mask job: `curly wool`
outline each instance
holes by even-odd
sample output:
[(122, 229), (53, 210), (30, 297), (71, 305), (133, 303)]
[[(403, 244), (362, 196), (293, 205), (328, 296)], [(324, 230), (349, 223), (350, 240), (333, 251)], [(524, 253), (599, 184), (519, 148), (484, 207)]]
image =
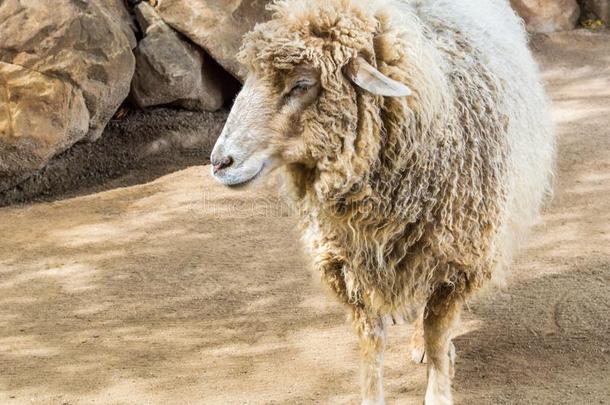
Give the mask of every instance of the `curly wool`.
[[(554, 150), (553, 133), (546, 110), (546, 102), (534, 63), (527, 50), (524, 31), (504, 0), (483, 1), (371, 2), (354, 0), (306, 1), (285, 0), (273, 4), (274, 19), (258, 26), (246, 36), (240, 58), (254, 70), (271, 77), (307, 64), (319, 70), (323, 90), (317, 103), (303, 119), (306, 154), (315, 165), (291, 164), (285, 169), (291, 194), (301, 209), (306, 242), (313, 254), (314, 265), (327, 283), (345, 303), (366, 307), (377, 313), (403, 313), (414, 304), (421, 306), (436, 289), (450, 286), (452, 293), (464, 298), (483, 284), (500, 267), (507, 264), (521, 231), (533, 221), (550, 184)], [(409, 98), (383, 98), (358, 89), (344, 75), (343, 68), (359, 54), (384, 74), (409, 86), (414, 92)], [(498, 15), (498, 21), (476, 22), (476, 8), (483, 9), (486, 16)]]

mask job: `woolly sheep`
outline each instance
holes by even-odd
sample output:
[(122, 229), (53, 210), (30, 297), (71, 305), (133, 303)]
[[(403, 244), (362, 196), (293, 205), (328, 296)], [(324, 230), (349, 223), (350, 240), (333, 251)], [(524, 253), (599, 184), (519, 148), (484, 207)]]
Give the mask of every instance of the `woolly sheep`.
[(273, 17), (246, 35), (239, 58), (250, 70), (211, 156), (213, 175), (225, 185), (240, 187), (276, 169), (282, 173), (291, 199), (298, 206), (306, 244), (315, 267), (327, 285), (348, 308), (360, 339), (363, 404), (383, 403), (382, 366), (386, 319), (390, 316), (410, 319), (424, 327), (415, 331), (413, 352), (427, 355), (428, 379), (425, 404), (452, 404), (451, 383), (455, 353), (450, 337), (464, 301), (494, 274), (501, 275), (526, 227), (533, 222), (550, 188), (554, 155), (554, 137), (537, 68), (528, 50), (524, 28), (505, 0), (368, 1), (360, 0), (284, 0), (272, 4)]

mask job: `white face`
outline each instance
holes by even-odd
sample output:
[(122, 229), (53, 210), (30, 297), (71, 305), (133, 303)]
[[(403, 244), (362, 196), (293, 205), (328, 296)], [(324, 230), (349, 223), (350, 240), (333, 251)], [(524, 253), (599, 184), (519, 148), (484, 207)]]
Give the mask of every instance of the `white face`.
[(222, 132), (215, 145), (211, 155), (212, 172), (216, 179), (228, 186), (238, 186), (250, 183), (255, 179), (284, 163), (286, 159), (286, 153), (300, 141), (300, 118), (304, 109), (315, 101), (320, 89), (315, 71), (300, 69), (279, 79), (269, 80), (258, 78), (254, 75), (249, 76), (237, 97)]
[[(237, 97), (223, 129), (214, 147), (211, 157), (213, 174), (222, 183), (229, 186), (238, 185), (250, 181), (259, 175), (270, 162), (271, 154), (266, 141), (265, 122), (269, 113), (263, 102), (264, 92), (257, 88), (254, 78), (252, 78), (247, 80), (242, 90)], [(218, 164), (223, 158), (232, 160), (227, 167)]]
[[(318, 99), (322, 90), (319, 73), (315, 69), (305, 66), (298, 66), (292, 71), (279, 74), (273, 77), (259, 77), (254, 74), (250, 74), (236, 100), (221, 134), (216, 143), (211, 154), (212, 172), (216, 179), (228, 186), (238, 186), (248, 184), (265, 173), (287, 162), (305, 163), (305, 147), (302, 135), (304, 127), (304, 114)], [(351, 64), (347, 74), (353, 83), (364, 90), (382, 96), (402, 97), (411, 93), (408, 87), (383, 75), (359, 56)]]

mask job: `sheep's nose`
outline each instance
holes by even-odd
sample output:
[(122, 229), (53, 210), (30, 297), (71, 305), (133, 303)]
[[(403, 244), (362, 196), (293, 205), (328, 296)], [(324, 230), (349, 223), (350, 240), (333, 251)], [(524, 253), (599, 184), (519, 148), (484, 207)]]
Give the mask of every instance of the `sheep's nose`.
[(225, 156), (219, 161), (212, 161), (213, 168), (213, 172), (216, 173), (221, 170), (225, 168), (230, 167), (233, 163), (233, 158), (230, 156)]

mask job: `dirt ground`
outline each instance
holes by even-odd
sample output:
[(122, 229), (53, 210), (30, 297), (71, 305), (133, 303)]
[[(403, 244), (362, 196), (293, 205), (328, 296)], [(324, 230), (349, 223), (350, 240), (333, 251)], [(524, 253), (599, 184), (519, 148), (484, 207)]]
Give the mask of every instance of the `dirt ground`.
[[(316, 284), (298, 247), (293, 218), (270, 191), (233, 192), (213, 182), (207, 166), (193, 166), (153, 179), (138, 168), (98, 189), (88, 189), (51, 201), (0, 208), (0, 404), (354, 404), (358, 402), (357, 346), (342, 309)], [(460, 336), (455, 339), (458, 355), (455, 395), (458, 404), (610, 404), (610, 34), (579, 32), (535, 38), (532, 43), (547, 81), (560, 141), (556, 196), (524, 251), (518, 256), (506, 289), (479, 297), (466, 311)], [(388, 404), (421, 404), (425, 385), (425, 366), (410, 364), (406, 347), (408, 326), (392, 326), (385, 369)]]
[[(20, 203), (38, 201), (49, 201), (147, 182), (161, 176), (187, 167), (209, 163), (209, 155), (215, 140), (222, 128), (227, 116), (227, 110), (215, 112), (195, 112), (166, 108), (156, 108), (148, 110), (134, 110), (122, 107), (105, 129), (102, 137), (97, 142), (80, 142), (51, 160), (44, 168), (15, 187), (0, 191), (0, 207)], [(118, 120), (119, 114), (126, 111), (126, 115)]]

